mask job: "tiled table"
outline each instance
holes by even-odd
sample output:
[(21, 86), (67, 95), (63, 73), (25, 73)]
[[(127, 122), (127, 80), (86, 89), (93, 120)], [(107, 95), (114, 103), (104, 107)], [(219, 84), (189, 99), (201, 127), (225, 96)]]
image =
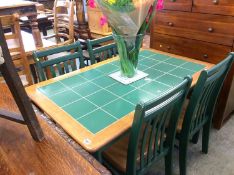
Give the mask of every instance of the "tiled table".
[(205, 68), (209, 68), (213, 65), (207, 63), (151, 50), (142, 50), (140, 54), (138, 69), (150, 75), (143, 79), (128, 85), (124, 85), (107, 76), (111, 73), (119, 70), (119, 64), (118, 57), (89, 67), (34, 85), (26, 89), (31, 99), (66, 131), (70, 135), (87, 150), (91, 152), (95, 152), (110, 141), (123, 133), (131, 127), (135, 107), (138, 102), (152, 99), (159, 96), (174, 86), (181, 82), (186, 75), (193, 75), (193, 85), (195, 84), (201, 70)]

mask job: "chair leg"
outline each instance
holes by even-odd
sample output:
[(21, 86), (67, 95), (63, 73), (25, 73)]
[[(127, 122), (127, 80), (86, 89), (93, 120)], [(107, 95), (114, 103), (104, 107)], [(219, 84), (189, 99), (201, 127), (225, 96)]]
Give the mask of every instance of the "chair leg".
[(172, 154), (173, 152), (171, 149), (169, 152), (165, 157), (165, 175), (172, 175), (172, 164), (173, 160), (172, 162), (173, 156)]
[(195, 136), (193, 136), (191, 141), (193, 144), (197, 144), (199, 138), (200, 130), (198, 132), (193, 135)]
[(202, 152), (206, 154), (208, 153), (209, 138), (210, 134), (210, 128), (211, 122), (207, 122), (203, 127), (202, 140)]
[(180, 171), (180, 175), (186, 175), (187, 163), (187, 153), (188, 141), (180, 141), (179, 146), (179, 163)]

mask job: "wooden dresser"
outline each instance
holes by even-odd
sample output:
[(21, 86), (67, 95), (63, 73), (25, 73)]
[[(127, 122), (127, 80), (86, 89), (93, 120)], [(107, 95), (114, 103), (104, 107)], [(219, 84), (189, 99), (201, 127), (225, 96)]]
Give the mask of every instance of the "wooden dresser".
[[(217, 63), (226, 57), (229, 52), (234, 51), (234, 0), (164, 0), (164, 9), (157, 12), (151, 26), (151, 38), (150, 47), (159, 50), (193, 58), (196, 59), (213, 63)], [(231, 115), (230, 115), (234, 110), (234, 82), (233, 78), (234, 72), (234, 64), (225, 82), (218, 101), (214, 117), (214, 128), (220, 129), (223, 124)]]

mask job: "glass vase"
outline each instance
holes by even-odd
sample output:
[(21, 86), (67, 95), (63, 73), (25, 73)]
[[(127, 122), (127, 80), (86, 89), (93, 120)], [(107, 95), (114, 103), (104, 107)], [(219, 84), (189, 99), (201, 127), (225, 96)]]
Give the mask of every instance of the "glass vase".
[(138, 61), (139, 52), (141, 47), (144, 36), (145, 35), (141, 34), (135, 36), (123, 35), (119, 35), (113, 34), (113, 37), (117, 45), (118, 52), (120, 60), (120, 65), (121, 75), (128, 78), (132, 78), (136, 74)]

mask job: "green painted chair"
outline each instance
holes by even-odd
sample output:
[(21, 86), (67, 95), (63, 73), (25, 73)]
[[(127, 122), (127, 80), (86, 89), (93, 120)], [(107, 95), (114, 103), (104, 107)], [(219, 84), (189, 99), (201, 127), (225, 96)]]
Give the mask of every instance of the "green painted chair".
[[(80, 42), (78, 40), (77, 42), (67, 45), (49, 49), (47, 50), (33, 52), (33, 57), (36, 64), (36, 69), (38, 74), (39, 80), (40, 81), (44, 81), (47, 79), (56, 77), (58, 75), (62, 75), (66, 73), (68, 73), (72, 71), (77, 70), (77, 68), (81, 68), (85, 67), (84, 60), (81, 48)], [(53, 55), (54, 56), (55, 55), (56, 57), (52, 59), (48, 59), (46, 58)], [(65, 51), (68, 54), (64, 55)]]
[(178, 134), (177, 134), (179, 141), (179, 152), (180, 174), (185, 175), (186, 173), (187, 148), (190, 140), (194, 143), (197, 143), (199, 135), (200, 130), (202, 129), (202, 153), (208, 153), (208, 147), (210, 131), (212, 120), (213, 113), (216, 102), (218, 96), (224, 80), (232, 64), (234, 57), (234, 53), (231, 53), (227, 58), (209, 70), (204, 70), (202, 71), (197, 83), (193, 90), (189, 103), (184, 116), (181, 117), (177, 128)]
[(94, 63), (99, 62), (113, 57), (117, 55), (117, 46), (114, 41), (112, 35), (92, 40), (89, 39), (87, 40), (88, 56), (85, 56), (86, 60), (90, 60), (91, 64), (96, 64)]
[[(191, 77), (186, 77), (180, 84), (161, 96), (157, 98), (144, 103), (139, 103), (136, 107), (132, 127), (130, 130), (130, 135), (129, 133), (119, 139), (103, 152), (103, 161), (110, 170), (115, 174), (137, 175), (144, 174), (156, 163), (161, 159), (165, 158), (165, 169), (166, 175), (172, 175), (172, 156), (174, 145), (177, 124), (183, 104), (189, 90), (191, 83)], [(167, 125), (169, 127), (166, 129)]]

